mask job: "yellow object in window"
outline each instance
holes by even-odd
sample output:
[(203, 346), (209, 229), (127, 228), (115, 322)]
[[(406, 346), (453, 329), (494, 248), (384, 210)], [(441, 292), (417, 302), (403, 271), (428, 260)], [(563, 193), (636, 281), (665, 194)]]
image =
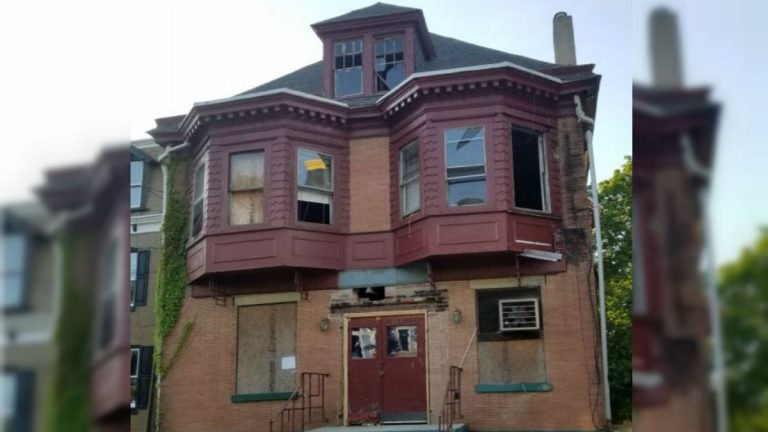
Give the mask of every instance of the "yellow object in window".
[(314, 159), (306, 160), (305, 163), (305, 167), (307, 171), (322, 170), (326, 169), (326, 165), (324, 161), (323, 160), (318, 158), (319, 159)]

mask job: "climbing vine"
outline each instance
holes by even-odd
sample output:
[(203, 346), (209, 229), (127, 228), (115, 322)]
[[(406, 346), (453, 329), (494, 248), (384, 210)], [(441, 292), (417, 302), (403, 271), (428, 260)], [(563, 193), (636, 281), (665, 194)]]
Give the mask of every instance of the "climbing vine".
[(53, 270), (61, 274), (61, 310), (55, 329), (55, 343), (58, 348), (53, 368), (51, 381), (47, 391), (44, 418), (44, 429), (49, 432), (60, 431), (84, 431), (90, 429), (89, 394), (91, 372), (90, 367), (90, 347), (92, 319), (92, 308), (85, 295), (78, 287), (82, 286), (76, 279), (76, 272), (73, 266), (73, 257), (76, 251), (87, 247), (85, 238), (62, 233), (55, 241), (61, 248), (61, 267)]
[(163, 240), (157, 274), (156, 298), (155, 309), (154, 357), (153, 361), (156, 379), (155, 404), (155, 430), (159, 430), (161, 414), (161, 391), (162, 380), (179, 355), (191, 332), (194, 321), (186, 322), (172, 357), (166, 366), (163, 362), (164, 341), (175, 327), (179, 318), (186, 290), (186, 246), (188, 230), (188, 200), (184, 190), (177, 187), (177, 171), (184, 168), (180, 162), (173, 161), (167, 166), (166, 187), (166, 207), (161, 231)]

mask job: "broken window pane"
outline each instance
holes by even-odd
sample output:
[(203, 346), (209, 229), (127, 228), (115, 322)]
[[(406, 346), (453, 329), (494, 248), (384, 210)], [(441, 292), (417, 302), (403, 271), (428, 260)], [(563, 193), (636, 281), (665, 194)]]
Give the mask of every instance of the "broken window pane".
[(541, 135), (523, 130), (512, 129), (513, 167), (515, 199), (515, 207), (546, 211), (547, 202), (545, 186), (546, 182), (546, 167), (544, 162), (543, 141)]
[(417, 326), (389, 326), (387, 331), (388, 339), (388, 347), (387, 351), (389, 357), (415, 357), (418, 355), (417, 336)]
[(352, 359), (376, 359), (376, 328), (353, 328), (351, 334), (351, 355)]
[(445, 134), (445, 154), (448, 204), (454, 206), (482, 204), (486, 202), (486, 176), (484, 138), (484, 127), (474, 127), (466, 128), (446, 129)]
[(354, 41), (338, 42), (334, 44), (334, 69), (335, 93), (336, 97), (340, 97), (362, 93), (362, 40), (352, 40)]
[(375, 40), (375, 57), (376, 91), (386, 91), (396, 86), (405, 79), (405, 65), (403, 59), (402, 37)]
[(301, 149), (298, 154), (298, 190), (297, 194), (298, 202), (298, 221), (327, 224), (331, 223), (332, 200), (333, 190), (332, 157), (308, 150)]

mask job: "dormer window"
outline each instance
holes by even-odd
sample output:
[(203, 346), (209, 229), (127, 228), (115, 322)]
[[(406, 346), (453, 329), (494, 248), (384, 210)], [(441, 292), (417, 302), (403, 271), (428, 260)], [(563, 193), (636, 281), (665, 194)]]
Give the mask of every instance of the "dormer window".
[(403, 38), (399, 36), (375, 40), (375, 70), (376, 92), (382, 92), (387, 91), (396, 86), (405, 79), (405, 68), (403, 46)]
[(361, 39), (339, 42), (334, 44), (334, 70), (335, 94), (336, 98), (359, 94), (363, 93), (362, 43)]

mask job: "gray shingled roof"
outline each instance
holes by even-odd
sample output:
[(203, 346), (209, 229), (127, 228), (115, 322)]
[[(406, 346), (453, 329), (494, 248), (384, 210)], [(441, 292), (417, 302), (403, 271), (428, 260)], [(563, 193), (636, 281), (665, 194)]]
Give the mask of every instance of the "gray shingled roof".
[(378, 2), (370, 6), (352, 11), (339, 16), (318, 22), (312, 25), (327, 24), (374, 17), (409, 12), (420, 11), (420, 9), (405, 7)]
[[(427, 61), (416, 64), (416, 72), (428, 72), (455, 68), (484, 65), (503, 62), (507, 61), (526, 68), (537, 70), (557, 67), (558, 65), (477, 45), (452, 38), (430, 33), (436, 52), (436, 56)], [(246, 91), (239, 95), (246, 95), (281, 88), (288, 88), (322, 97), (323, 87), (322, 61), (307, 66), (276, 79)], [(356, 99), (344, 99), (352, 106), (371, 105), (377, 98), (363, 97), (357, 104)]]

